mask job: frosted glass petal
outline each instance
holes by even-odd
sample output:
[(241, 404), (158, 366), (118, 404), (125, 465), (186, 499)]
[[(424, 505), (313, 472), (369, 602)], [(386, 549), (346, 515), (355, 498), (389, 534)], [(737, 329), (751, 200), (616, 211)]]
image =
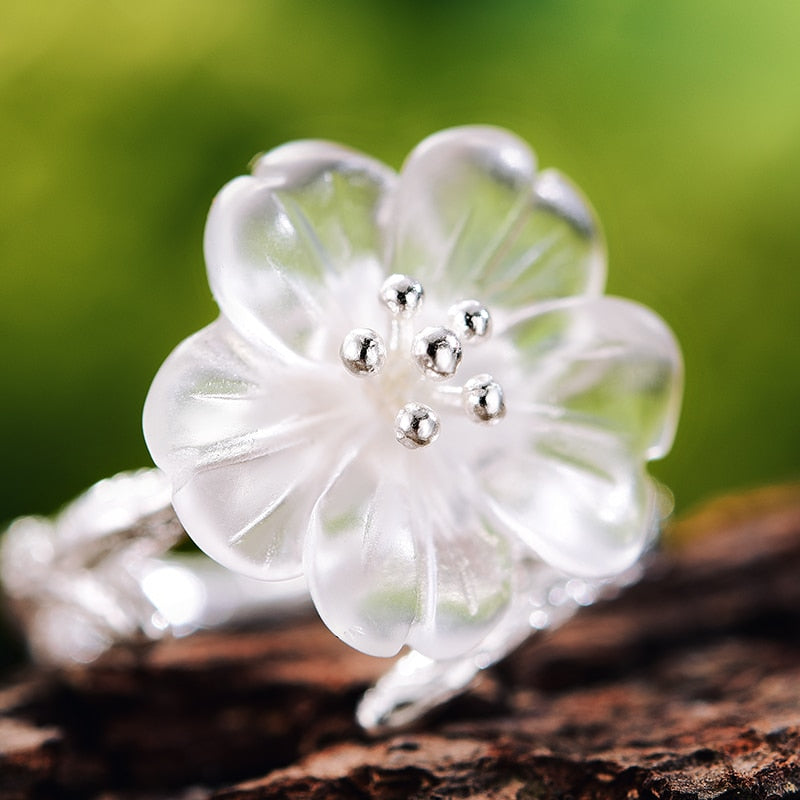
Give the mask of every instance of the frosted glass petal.
[(435, 659), (449, 659), (470, 651), (482, 641), (500, 619), (511, 598), (512, 552), (506, 536), (477, 508), (474, 476), (466, 469), (457, 472), (451, 464), (442, 463), (437, 484), (432, 485), (428, 479), (427, 512), (428, 525), (419, 548), (428, 579), (422, 586), (417, 622), (410, 632), (409, 643), (418, 652)]
[(288, 368), (272, 355), (244, 342), (223, 317), (181, 344), (166, 361), (154, 380), (145, 405), (144, 431), (153, 459), (173, 480), (173, 502), (181, 522), (198, 545), (213, 558), (230, 568), (253, 577), (279, 579), (299, 574), (302, 568), (302, 539), (313, 503), (326, 477), (324, 451), (318, 431), (337, 417), (337, 388), (322, 371)]
[(507, 605), (510, 594), (511, 555), (504, 536), (488, 529), (461, 493), (439, 483), (431, 487), (431, 476), (422, 464), (409, 474), (400, 465), (363, 457), (346, 465), (317, 504), (307, 542), (306, 571), (312, 597), (323, 620), (338, 636), (353, 647), (373, 655), (392, 656), (407, 642), (429, 657), (448, 658), (469, 651), (490, 631)]
[(629, 301), (610, 297), (587, 297), (570, 299), (532, 308), (505, 331), (505, 337), (518, 349), (517, 362), (524, 379), (515, 389), (517, 405), (553, 415), (579, 419), (614, 433), (623, 439), (630, 450), (652, 459), (663, 456), (670, 449), (678, 419), (682, 389), (682, 360), (676, 340), (662, 319), (645, 307)]
[(386, 192), (393, 187), (397, 177), (392, 170), (378, 161), (338, 144), (322, 141), (304, 140), (289, 143), (275, 149), (258, 158), (252, 168), (253, 176), (272, 184), (276, 196), (283, 205), (289, 218), (297, 228), (304, 227), (316, 239), (327, 269), (343, 273), (355, 262), (365, 259), (378, 260), (383, 248), (383, 233), (376, 219), (381, 211)]
[(427, 138), (414, 150), (403, 168), (393, 202), (391, 271), (407, 273), (457, 299), (475, 297), (488, 304), (515, 308), (539, 300), (601, 291), (605, 280), (605, 248), (598, 221), (587, 201), (565, 177), (552, 170), (536, 175), (535, 157), (525, 143), (508, 132), (488, 127), (467, 127), (448, 130)]
[(323, 495), (314, 511), (308, 534), (305, 571), (313, 601), (324, 623), (346, 643), (359, 650), (377, 656), (395, 655), (407, 640), (409, 630), (416, 616), (420, 583), (424, 578), (418, 552), (419, 527), (425, 523), (415, 513), (406, 487), (395, 479), (391, 471), (378, 469), (365, 459), (357, 458), (346, 466)]
[(481, 477), (489, 504), (499, 524), (517, 535), (549, 564), (570, 574), (587, 577), (602, 577), (614, 574), (635, 563), (647, 541), (654, 514), (654, 501), (652, 487), (641, 466), (617, 437), (596, 429), (564, 422), (550, 425), (525, 418), (515, 421), (517, 446), (483, 467)]
[(254, 164), (255, 176), (241, 176), (225, 186), (213, 202), (205, 231), (205, 250), (210, 286), (223, 312), (247, 338), (264, 343), (288, 360), (297, 355), (316, 360), (334, 356), (343, 332), (351, 322), (354, 288), (368, 281), (380, 285), (382, 237), (378, 219), (386, 193), (394, 183), (394, 173), (375, 160), (327, 142), (298, 142), (270, 152)]

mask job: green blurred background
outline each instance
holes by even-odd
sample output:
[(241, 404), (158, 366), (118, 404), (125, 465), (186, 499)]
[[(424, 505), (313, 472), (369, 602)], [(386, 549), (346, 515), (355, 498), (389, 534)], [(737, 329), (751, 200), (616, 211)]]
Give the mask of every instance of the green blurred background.
[(150, 462), (140, 432), (141, 406), (152, 376), (174, 344), (216, 316), (203, 269), (201, 243), (205, 215), (213, 194), (258, 152), (298, 137), (323, 137), (348, 143), (396, 166), (422, 137), (446, 126), (483, 121), (510, 128), (532, 143), (543, 165), (556, 165), (585, 189), (604, 223), (610, 252), (609, 291), (649, 304), (668, 320), (683, 344), (688, 374), (683, 417), (674, 452), (652, 470), (675, 491), (679, 511), (723, 490), (797, 477), (800, 472), (800, 360), (797, 304), (800, 297), (800, 3), (675, 0), (574, 3), (563, 0), (504, 2), (205, 2), (198, 0), (7, 2), (0, 4), (0, 305), (0, 410), (4, 453), (0, 491), (0, 522), (22, 513), (51, 511), (98, 478)]

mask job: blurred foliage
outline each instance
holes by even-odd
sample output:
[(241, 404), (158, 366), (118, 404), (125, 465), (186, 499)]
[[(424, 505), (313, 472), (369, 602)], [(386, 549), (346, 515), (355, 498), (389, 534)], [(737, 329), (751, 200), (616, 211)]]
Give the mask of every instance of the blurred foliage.
[(683, 344), (688, 371), (684, 413), (675, 450), (653, 470), (674, 489), (680, 509), (722, 489), (798, 476), (800, 385), (797, 302), (800, 297), (800, 47), (800, 4), (622, 0), (588, 3), (547, 0), (508, 2), (262, 2), (72, 0), (68, 3), (7, 0), (0, 9), (0, 248), (3, 288), (0, 297), (1, 414), (4, 452), (0, 520), (33, 511), (49, 512), (100, 477), (150, 462), (140, 434), (140, 411), (151, 377), (174, 344), (216, 316), (202, 265), (201, 242), (205, 215), (213, 194), (258, 152), (299, 136), (343, 141), (397, 166), (423, 136), (450, 125), (486, 121), (512, 129), (534, 145), (543, 165), (556, 165), (582, 185), (604, 222), (610, 251), (610, 291), (649, 304), (667, 319)]

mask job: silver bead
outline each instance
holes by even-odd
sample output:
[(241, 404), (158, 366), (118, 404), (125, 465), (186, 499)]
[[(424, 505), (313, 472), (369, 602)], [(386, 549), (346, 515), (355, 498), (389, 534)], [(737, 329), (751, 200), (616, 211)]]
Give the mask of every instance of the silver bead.
[(451, 307), (448, 313), (453, 329), (463, 341), (478, 340), (484, 339), (490, 335), (492, 321), (489, 310), (477, 300), (465, 300)]
[(364, 376), (378, 373), (384, 366), (386, 359), (386, 347), (384, 341), (377, 332), (368, 328), (358, 328), (349, 332), (344, 339), (340, 348), (340, 357), (347, 370), (352, 374), (358, 376)]
[(412, 344), (412, 356), (418, 367), (426, 377), (436, 380), (441, 380), (451, 377), (456, 371), (460, 363), (462, 355), (462, 347), (458, 338), (452, 330), (442, 327), (426, 327), (416, 335)]
[(398, 413), (395, 419), (395, 433), (397, 441), (409, 449), (414, 449), (425, 446), (435, 441), (439, 434), (440, 428), (438, 416), (429, 406), (416, 402), (409, 402)]
[(421, 310), (424, 298), (424, 290), (421, 284), (415, 279), (409, 276), (400, 274), (392, 274), (385, 280), (380, 289), (379, 294), (380, 299), (388, 308), (393, 316), (404, 319), (408, 319), (414, 316)]
[(503, 388), (489, 374), (479, 374), (469, 379), (464, 386), (462, 396), (463, 407), (470, 418), (477, 422), (492, 424), (496, 422), (504, 416), (506, 412)]

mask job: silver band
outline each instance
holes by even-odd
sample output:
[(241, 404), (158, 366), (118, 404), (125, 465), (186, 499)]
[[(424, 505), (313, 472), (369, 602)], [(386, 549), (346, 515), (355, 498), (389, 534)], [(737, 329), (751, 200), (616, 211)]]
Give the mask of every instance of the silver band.
[[(59, 666), (91, 662), (115, 644), (139, 639), (156, 640), (166, 636), (185, 636), (197, 630), (311, 612), (312, 607), (304, 578), (269, 583), (236, 575), (202, 555), (169, 553), (186, 535), (172, 509), (168, 478), (155, 468), (120, 474), (95, 484), (53, 518), (22, 517), (11, 524), (0, 543), (0, 576), (12, 613), (25, 634), (32, 657), (40, 664)], [(361, 726), (372, 731), (404, 725), (466, 689), (479, 672), (505, 656), (535, 631), (557, 626), (602, 595), (638, 580), (642, 572), (641, 562), (606, 582), (571, 578), (532, 558), (524, 569), (530, 585), (520, 587), (504, 619), (474, 653), (461, 658), (436, 662), (412, 650), (396, 661), (360, 702), (356, 715)], [(663, 513), (654, 515), (652, 538), (656, 536)]]
[(0, 577), (13, 614), (26, 637), (32, 657), (41, 664), (55, 665), (91, 662), (116, 643), (143, 638), (153, 640), (169, 635), (184, 636), (200, 629), (312, 609), (303, 578), (271, 584), (239, 576), (219, 566), (203, 555), (168, 554), (186, 535), (172, 508), (169, 480), (157, 468), (119, 474), (94, 485), (53, 518), (23, 517), (12, 523), (0, 544)]

